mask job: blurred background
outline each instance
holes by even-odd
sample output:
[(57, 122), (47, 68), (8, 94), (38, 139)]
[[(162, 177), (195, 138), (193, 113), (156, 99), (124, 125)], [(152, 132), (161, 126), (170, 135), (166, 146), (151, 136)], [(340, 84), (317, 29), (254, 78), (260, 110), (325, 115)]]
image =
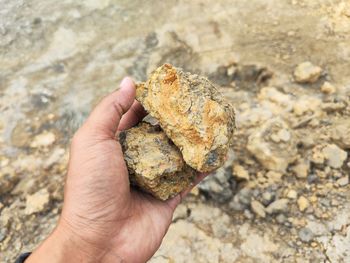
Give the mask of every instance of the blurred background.
[(138, 81), (146, 80), (148, 74), (158, 66), (166, 62), (193, 72), (205, 75), (220, 87), (221, 91), (236, 108), (238, 129), (232, 150), (225, 166), (204, 181), (177, 209), (173, 222), (161, 248), (150, 262), (350, 262), (350, 189), (349, 185), (350, 113), (350, 2), (346, 0), (230, 0), (161, 1), (85, 0), (81, 1), (23, 0), (0, 0), (0, 262), (12, 262), (19, 253), (33, 250), (50, 232), (56, 224), (62, 204), (64, 183), (70, 138), (102, 96), (116, 89), (120, 80), (127, 74)]

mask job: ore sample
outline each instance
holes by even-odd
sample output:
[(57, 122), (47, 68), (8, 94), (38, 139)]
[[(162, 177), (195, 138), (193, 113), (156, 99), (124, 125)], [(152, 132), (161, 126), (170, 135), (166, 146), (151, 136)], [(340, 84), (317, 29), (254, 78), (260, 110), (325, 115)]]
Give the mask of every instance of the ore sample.
[(128, 168), (130, 182), (159, 199), (166, 200), (174, 196), (189, 187), (195, 178), (196, 172), (184, 162), (181, 153), (161, 129), (159, 126), (153, 126), (149, 123), (141, 122), (138, 126), (122, 132), (119, 136), (124, 154), (124, 158)]
[(179, 148), (186, 163), (197, 171), (204, 172), (209, 172), (214, 170), (223, 164), (233, 138), (233, 134), (235, 127), (235, 119), (234, 110), (231, 105), (224, 100), (222, 96), (213, 84), (206, 78), (193, 74), (185, 72), (168, 64), (164, 64), (153, 72), (147, 82), (137, 85), (136, 97), (150, 114), (158, 120), (160, 125), (166, 134), (174, 143)]

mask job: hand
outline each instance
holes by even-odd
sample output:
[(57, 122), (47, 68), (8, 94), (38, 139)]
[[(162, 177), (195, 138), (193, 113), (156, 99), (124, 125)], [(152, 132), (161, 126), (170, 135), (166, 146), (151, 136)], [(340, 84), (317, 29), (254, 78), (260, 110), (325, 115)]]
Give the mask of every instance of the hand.
[[(101, 101), (93, 111), (85, 123), (77, 132), (72, 141), (69, 165), (65, 189), (65, 195), (62, 213), (58, 224), (54, 231), (32, 255), (25, 262), (146, 262), (157, 250), (171, 222), (174, 210), (190, 189), (168, 201), (160, 201), (147, 194), (136, 191), (130, 188), (127, 168), (123, 158), (121, 146), (115, 139), (116, 131), (127, 129), (135, 125), (144, 117), (145, 113), (142, 107), (135, 99), (135, 86), (130, 78), (125, 78), (122, 82), (119, 90), (110, 94)], [(204, 175), (200, 175), (196, 183), (203, 179)]]

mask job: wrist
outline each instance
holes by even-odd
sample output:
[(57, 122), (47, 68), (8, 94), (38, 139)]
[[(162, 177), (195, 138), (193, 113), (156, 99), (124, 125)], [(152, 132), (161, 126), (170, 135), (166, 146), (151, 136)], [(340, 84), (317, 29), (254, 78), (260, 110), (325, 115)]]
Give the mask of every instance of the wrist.
[(26, 261), (26, 263), (31, 263), (50, 262), (54, 263), (81, 262), (101, 262), (105, 263), (114, 262), (124, 262), (121, 258), (111, 253), (106, 249), (102, 249), (94, 246), (85, 241), (80, 237), (76, 235), (76, 234), (60, 224), (59, 224), (46, 240), (31, 254)]

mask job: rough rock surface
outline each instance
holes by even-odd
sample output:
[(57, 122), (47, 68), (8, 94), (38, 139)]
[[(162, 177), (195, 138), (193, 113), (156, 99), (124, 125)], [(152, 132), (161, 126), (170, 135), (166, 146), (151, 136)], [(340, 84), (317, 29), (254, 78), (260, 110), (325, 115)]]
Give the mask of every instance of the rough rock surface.
[(302, 63), (297, 66), (294, 72), (294, 75), (296, 82), (301, 83), (313, 83), (317, 81), (321, 75), (322, 71), (323, 70), (319, 67), (312, 64), (312, 63), (308, 61)]
[(159, 126), (153, 126), (147, 123), (140, 123), (138, 126), (125, 131), (120, 134), (120, 139), (122, 146), (125, 160), (127, 164), (130, 176), (130, 181), (145, 191), (162, 200), (165, 200), (175, 195), (190, 186), (195, 176), (195, 171), (184, 162), (180, 152), (177, 148), (168, 138), (165, 133), (161, 130)]
[(184, 160), (193, 168), (201, 172), (209, 172), (219, 167), (223, 164), (230, 145), (232, 141), (235, 124), (234, 110), (230, 104), (226, 102), (214, 85), (206, 78), (193, 74), (185, 72), (168, 64), (164, 64), (153, 72), (146, 83), (138, 85), (136, 97), (150, 114), (158, 120), (160, 125), (168, 136), (182, 152)]
[(260, 129), (250, 135), (247, 146), (247, 148), (260, 162), (265, 168), (276, 171), (284, 172), (290, 163), (296, 160), (297, 154), (297, 150), (293, 136), (292, 132), (289, 128), (287, 124), (283, 121), (279, 119), (272, 119), (264, 124)]

